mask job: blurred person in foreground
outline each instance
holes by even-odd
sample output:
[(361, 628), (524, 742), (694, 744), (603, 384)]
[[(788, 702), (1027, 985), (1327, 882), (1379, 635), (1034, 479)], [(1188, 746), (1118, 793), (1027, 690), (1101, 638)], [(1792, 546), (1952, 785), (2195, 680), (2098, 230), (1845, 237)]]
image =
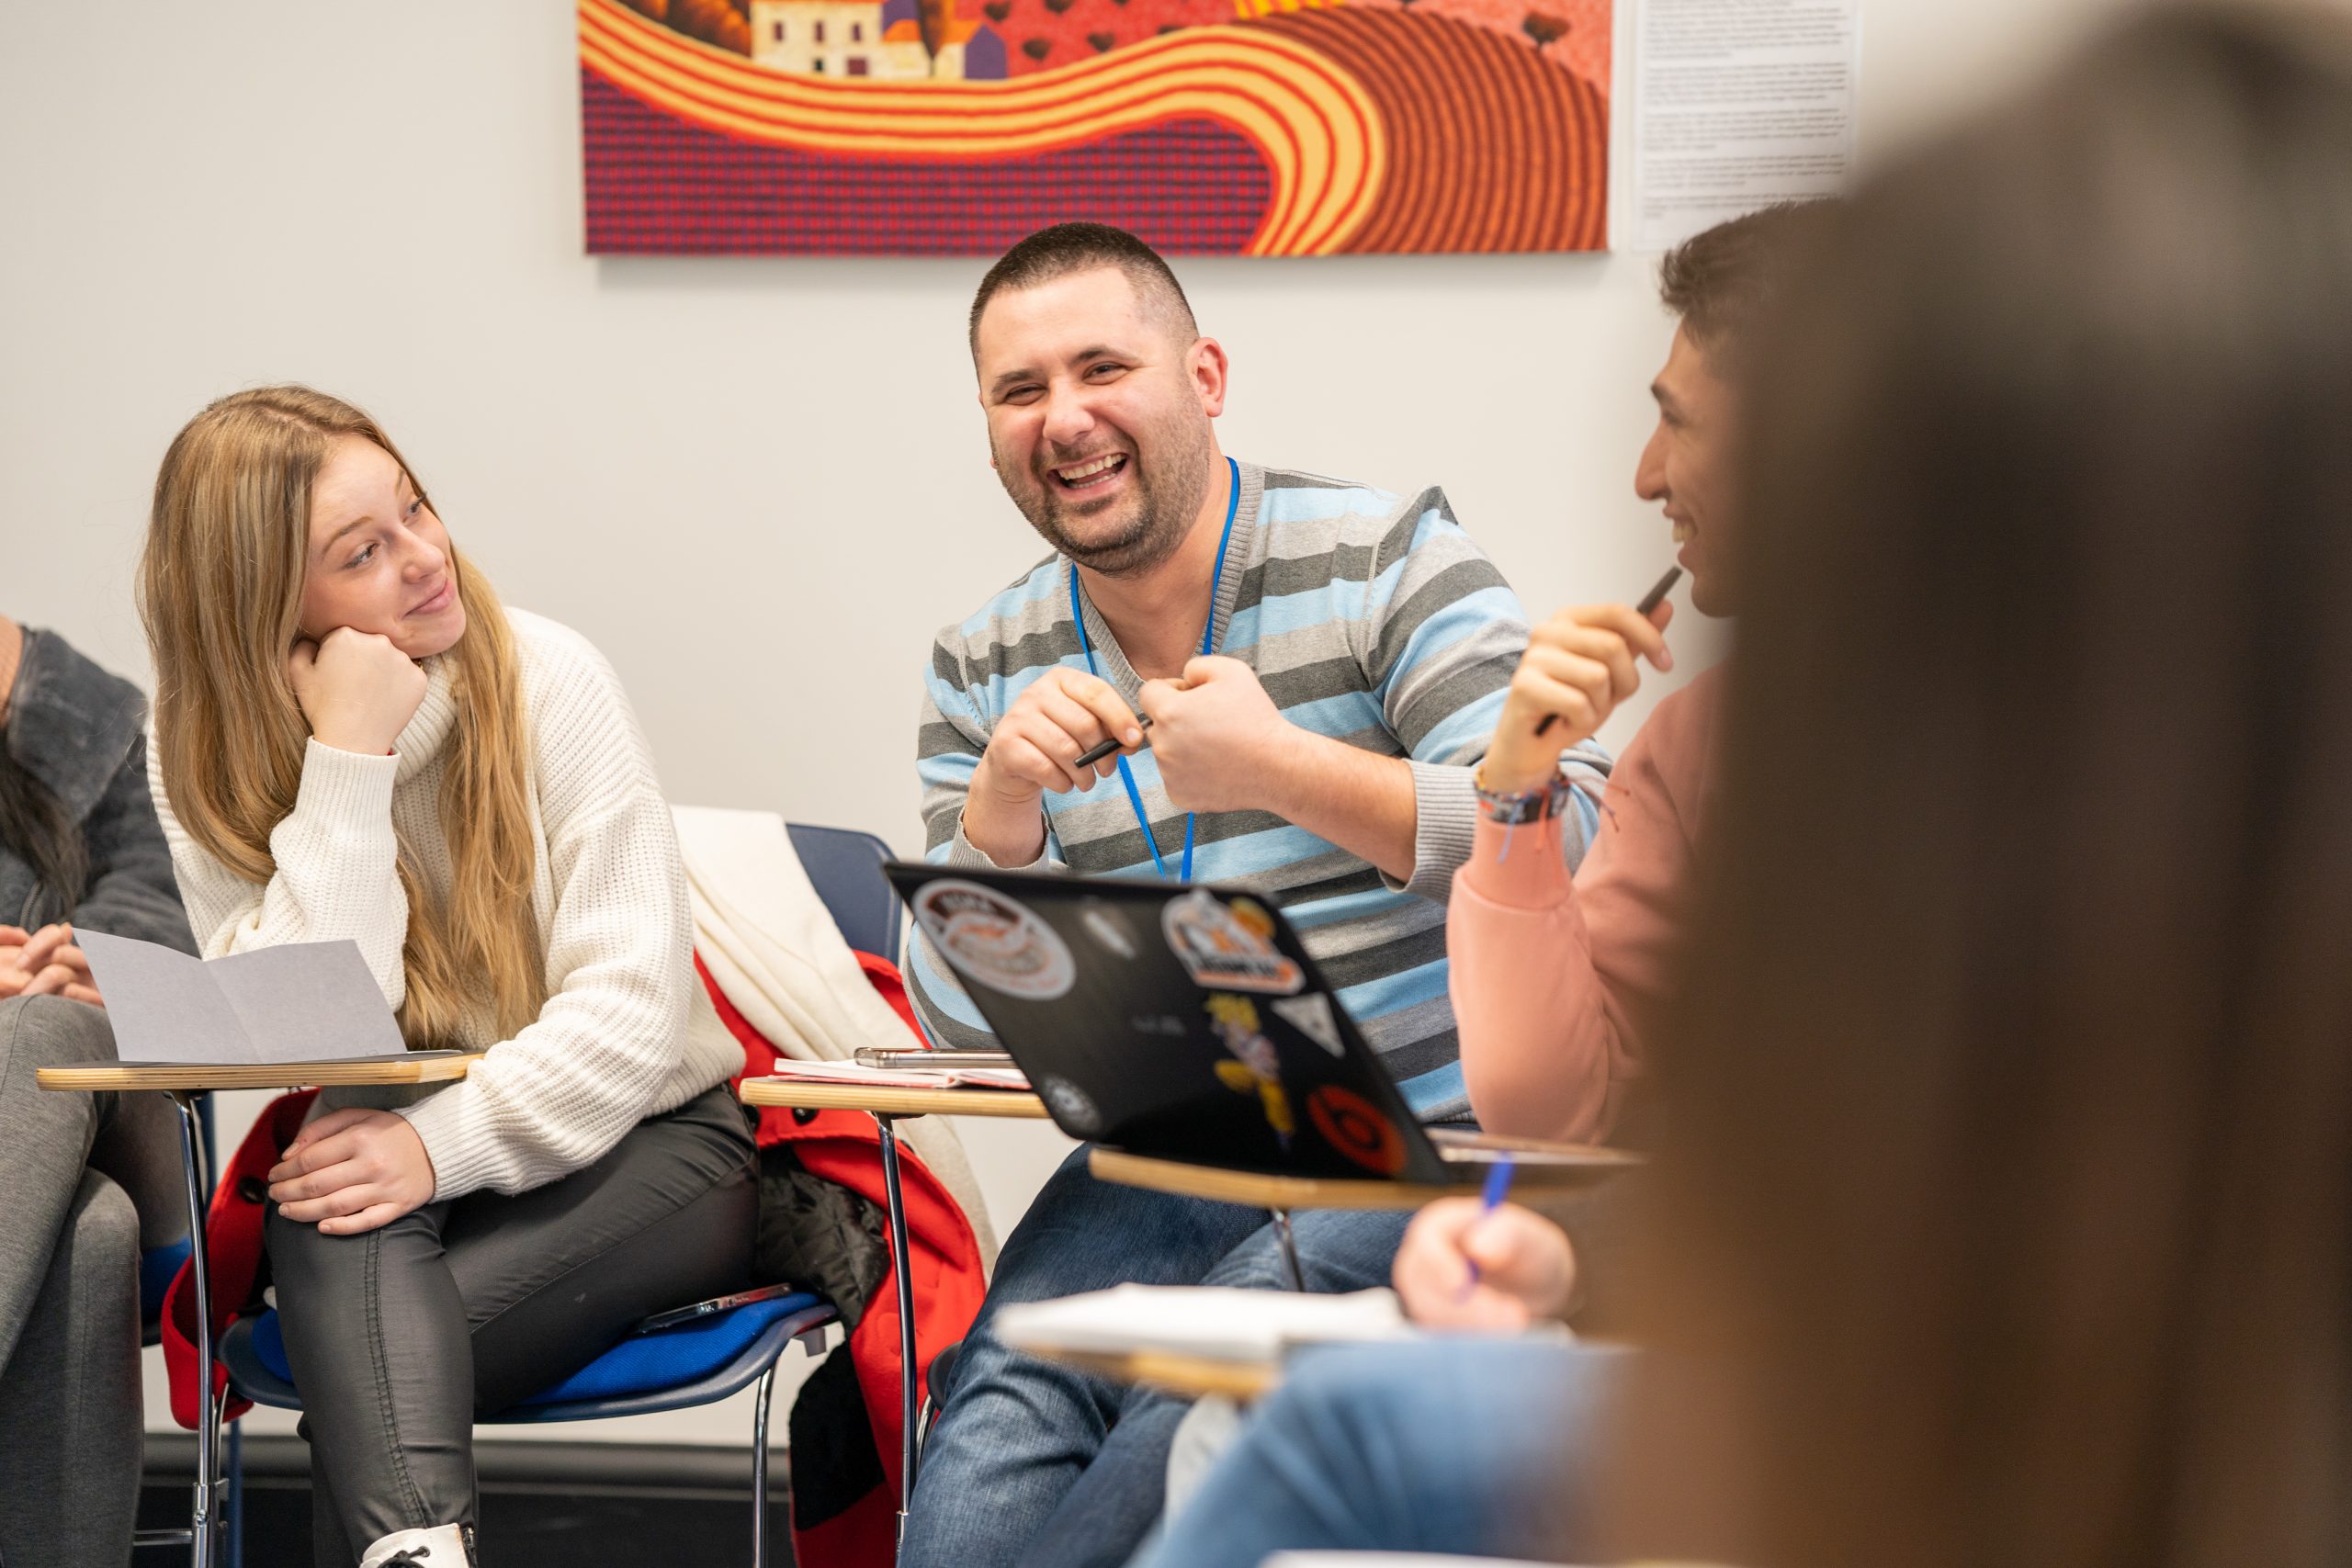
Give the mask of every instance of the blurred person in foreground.
[(1642, 1362), (1623, 1452), (1628, 1546), (1774, 1568), (2298, 1568), (2352, 1560), (2352, 827), (2342, 800), (2352, 757), (2352, 19), (2338, 12), (2219, 5), (2143, 12), (2030, 90), (1876, 179), (1805, 280), (1765, 355), (1743, 497), (1743, 625), (1726, 700), (1722, 807), (1682, 1019), (1656, 1053), (1663, 1111)]
[[(1563, 1557), (1668, 1555), (1770, 1568), (2301, 1568), (2351, 1558), (2352, 965), (2352, 831), (2338, 800), (2352, 750), (2352, 19), (2239, 5), (2154, 9), (2106, 34), (2048, 79), (1881, 175), (1832, 226), (1755, 360), (1737, 497), (1742, 616), (1690, 954), (1652, 1057), (1660, 1127), (1634, 1308), (1645, 1354), (1554, 1450), (1546, 1525)], [(1268, 1545), (1370, 1544), (1353, 1520), (1412, 1531), (1453, 1504), (1398, 1456), (1443, 1447), (1426, 1415), (1349, 1397), (1331, 1355), (1292, 1380), (1174, 1526), (1232, 1506), (1250, 1471), (1310, 1501)], [(1482, 1278), (1532, 1315), (1566, 1299), (1566, 1242), (1516, 1223)], [(1487, 1431), (1486, 1413), (1457, 1397), (1450, 1431)], [(1445, 1345), (1413, 1351), (1441, 1378)]]

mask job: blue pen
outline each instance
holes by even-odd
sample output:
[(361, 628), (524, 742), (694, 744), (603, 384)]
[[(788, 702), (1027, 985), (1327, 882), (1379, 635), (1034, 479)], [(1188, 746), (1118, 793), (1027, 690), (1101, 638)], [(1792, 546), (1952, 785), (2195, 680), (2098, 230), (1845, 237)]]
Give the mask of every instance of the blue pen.
[[(1505, 1201), (1514, 1172), (1514, 1159), (1510, 1153), (1504, 1152), (1498, 1155), (1485, 1179), (1481, 1202), (1481, 1222)], [(1469, 1278), (1462, 1293), (1465, 1299), (1478, 1284), (1480, 1276), (1476, 1259), (1465, 1257)]]

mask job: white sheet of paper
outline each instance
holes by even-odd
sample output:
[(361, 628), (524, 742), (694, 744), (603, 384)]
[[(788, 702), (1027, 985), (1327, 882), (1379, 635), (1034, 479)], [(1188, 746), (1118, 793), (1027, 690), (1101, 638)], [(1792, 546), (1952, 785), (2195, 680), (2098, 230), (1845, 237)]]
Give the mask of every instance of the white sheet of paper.
[(250, 1064), (360, 1059), (404, 1055), (406, 1048), (396, 1021), (355, 942), (291, 943), (204, 962), (164, 946), (76, 928), (75, 939), (86, 953), (114, 1029), (118, 1055), (123, 1063)]
[(1125, 1284), (1112, 1289), (1044, 1302), (1008, 1305), (1000, 1312), (996, 1331), (1006, 1343), (1030, 1349), (1057, 1348), (1109, 1355), (1148, 1350), (1245, 1362), (1272, 1361), (1289, 1348), (1308, 1344), (1379, 1341), (1414, 1337), (1418, 1333), (1403, 1315), (1395, 1292), (1382, 1288), (1338, 1295), (1216, 1287), (1170, 1287)]
[(127, 1062), (166, 1062), (177, 1064), (254, 1063), (260, 1060), (239, 1016), (198, 958), (161, 945), (76, 927), (75, 941), (87, 956), (114, 1031), (118, 1059)]
[(1774, 203), (1830, 195), (1843, 188), (1851, 171), (1861, 30), (1860, 0), (1638, 0), (1627, 45), (1632, 57), (1633, 134), (1628, 188), (1612, 243), (1621, 250), (1660, 253), (1715, 223)]

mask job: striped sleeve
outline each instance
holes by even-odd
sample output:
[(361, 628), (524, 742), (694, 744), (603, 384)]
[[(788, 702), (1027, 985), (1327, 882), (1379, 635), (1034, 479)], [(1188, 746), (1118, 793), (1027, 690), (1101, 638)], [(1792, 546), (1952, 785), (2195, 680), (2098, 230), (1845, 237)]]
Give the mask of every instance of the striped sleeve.
[[(1431, 488), (1404, 502), (1379, 544), (1366, 592), (1363, 661), (1388, 725), (1407, 749), (1416, 791), (1416, 863), (1402, 890), (1442, 902), (1449, 897), (1453, 872), (1470, 856), (1477, 807), (1471, 780), (1499, 719), (1510, 681), (1529, 639), (1528, 617), (1499, 571), (1459, 524), (1441, 490)], [(1568, 772), (1577, 784), (1575, 817), (1563, 823), (1564, 850), (1573, 868), (1599, 827), (1595, 800), (1607, 779), (1611, 759), (1589, 740), (1569, 753)]]
[[(952, 627), (936, 639), (926, 677), (916, 757), (925, 831), (925, 859), (933, 863), (987, 863), (961, 831), (961, 817), (971, 777), (986, 747), (988, 732), (964, 682), (962, 660), (951, 644)], [(997, 1043), (990, 1031), (918, 924), (907, 974), (910, 998), (930, 1043), (938, 1047), (992, 1047)]]
[[(988, 744), (989, 727), (967, 677), (967, 662), (958, 649), (960, 628), (949, 627), (935, 639), (919, 727), (917, 764), (925, 831), (925, 859), (933, 863), (988, 867), (997, 864), (965, 836), (961, 818), (972, 775)], [(994, 1048), (996, 1039), (957, 980), (918, 926), (908, 977), (910, 996), (929, 1039), (941, 1047)], [(1059, 851), (1049, 826), (1042, 854), (1027, 866), (1001, 869), (1063, 870)]]

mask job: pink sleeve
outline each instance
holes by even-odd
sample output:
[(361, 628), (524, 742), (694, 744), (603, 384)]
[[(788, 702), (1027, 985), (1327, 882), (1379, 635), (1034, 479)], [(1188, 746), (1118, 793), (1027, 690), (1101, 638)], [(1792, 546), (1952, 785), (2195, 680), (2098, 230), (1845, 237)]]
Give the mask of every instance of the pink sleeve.
[(1469, 1097), (1484, 1127), (1512, 1135), (1589, 1141), (1606, 1135), (1664, 994), (1673, 950), (1683, 926), (1691, 831), (1685, 814), (1704, 761), (1703, 745), (1668, 699), (1627, 748), (1606, 790), (1597, 838), (1572, 881), (1564, 865), (1556, 820), (1510, 830), (1481, 817), (1471, 857), (1456, 874), (1448, 919), (1450, 985)]

